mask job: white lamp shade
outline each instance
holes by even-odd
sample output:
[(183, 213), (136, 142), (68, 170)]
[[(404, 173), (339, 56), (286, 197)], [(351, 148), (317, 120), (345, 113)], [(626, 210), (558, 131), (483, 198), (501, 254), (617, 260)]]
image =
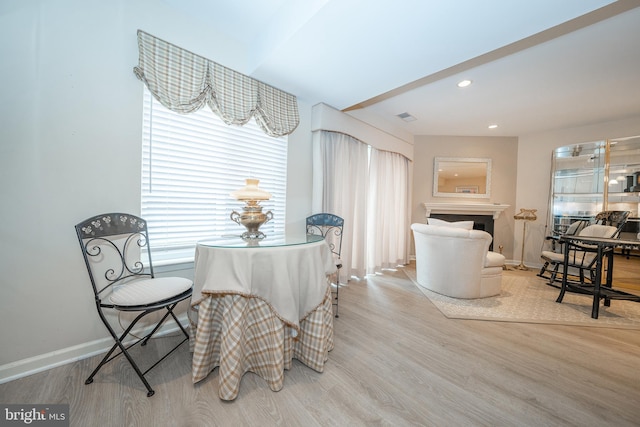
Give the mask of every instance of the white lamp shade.
[(258, 189), (259, 179), (245, 179), (246, 186), (242, 188), (231, 193), (231, 197), (241, 201), (256, 200), (268, 200), (271, 198), (271, 194), (268, 192), (259, 188)]

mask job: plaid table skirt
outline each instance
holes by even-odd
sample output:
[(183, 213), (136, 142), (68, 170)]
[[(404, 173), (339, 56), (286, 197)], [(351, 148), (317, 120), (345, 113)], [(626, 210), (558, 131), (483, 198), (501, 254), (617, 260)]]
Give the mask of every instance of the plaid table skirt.
[(323, 372), (329, 351), (333, 349), (333, 315), (331, 289), (328, 285), (323, 302), (301, 320), (299, 328), (284, 321), (270, 305), (261, 298), (237, 294), (209, 295), (191, 307), (190, 318), (198, 321), (191, 321), (190, 349), (193, 354), (192, 367), (192, 379), (195, 384), (207, 377), (215, 368), (219, 366), (219, 397), (224, 400), (232, 400), (237, 397), (242, 376), (247, 372), (254, 372), (266, 381), (273, 392), (283, 388), (285, 369), (290, 369), (293, 357), (318, 372)]

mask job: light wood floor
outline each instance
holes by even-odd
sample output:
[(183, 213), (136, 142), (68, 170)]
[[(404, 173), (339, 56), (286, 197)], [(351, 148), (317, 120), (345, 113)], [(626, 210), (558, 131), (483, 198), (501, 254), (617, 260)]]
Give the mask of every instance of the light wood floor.
[(634, 250), (632, 255), (628, 257), (620, 254), (615, 254), (613, 274), (614, 286), (625, 288), (637, 291), (640, 291), (640, 254)]
[[(97, 361), (97, 357), (63, 366), (0, 386), (0, 403), (69, 403), (72, 426), (364, 426), (376, 425), (483, 426), (638, 426), (640, 422), (640, 331), (566, 326), (446, 319), (407, 278), (401, 270), (350, 284), (341, 289), (340, 316), (335, 323), (335, 346), (323, 373), (318, 373), (295, 361), (293, 368), (285, 373), (285, 387), (279, 392), (272, 392), (260, 378), (251, 373), (244, 376), (238, 398), (232, 402), (221, 402), (217, 396), (217, 369), (202, 384), (192, 385), (190, 378), (190, 355), (185, 345), (151, 373), (150, 380), (156, 391), (155, 397), (147, 398), (143, 386), (124, 361), (116, 362), (98, 374), (93, 384), (84, 386), (84, 381)], [(165, 344), (166, 340), (155, 340), (144, 352)], [(531, 280), (541, 280), (531, 271)]]

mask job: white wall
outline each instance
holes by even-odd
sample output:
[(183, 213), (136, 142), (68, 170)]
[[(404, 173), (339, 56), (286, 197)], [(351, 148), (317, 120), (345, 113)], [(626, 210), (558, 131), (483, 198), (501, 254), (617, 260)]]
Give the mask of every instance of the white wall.
[(312, 104), (298, 98), (298, 104), (300, 116), (300, 124), (289, 137), (287, 173), (287, 194), (286, 231), (294, 232), (306, 229), (306, 217), (312, 214), (311, 208), (312, 184), (312, 145), (311, 118)]
[[(545, 132), (520, 136), (518, 147), (517, 189), (516, 208), (530, 208), (537, 209), (538, 220), (529, 224), (527, 228), (527, 236), (525, 242), (525, 263), (529, 266), (541, 266), (540, 254), (544, 243), (544, 237), (548, 234), (547, 225), (552, 151), (558, 147), (586, 142), (599, 141), (609, 138), (618, 138), (628, 136), (640, 135), (640, 116), (621, 120), (598, 123), (591, 125)], [(517, 228), (514, 237), (514, 248), (522, 248), (522, 228)]]
[[(455, 136), (432, 136), (422, 135), (415, 137), (413, 187), (411, 221), (425, 223), (426, 219), (426, 211), (421, 203), (428, 202), (458, 202), (481, 203), (498, 203), (511, 205), (494, 221), (494, 250), (498, 252), (499, 246), (503, 246), (503, 252), (508, 261), (513, 259), (514, 212), (516, 199), (516, 162), (518, 150), (518, 139), (513, 137), (477, 137)], [(433, 190), (434, 157), (461, 157), (492, 158), (491, 194), (489, 199), (466, 199), (451, 197), (433, 197)]]
[[(132, 73), (138, 57), (136, 30), (140, 29), (242, 72), (247, 60), (244, 48), (233, 41), (211, 37), (212, 29), (166, 9), (161, 0), (3, 0), (0, 6), (0, 100), (0, 240), (0, 316), (0, 380), (18, 372), (61, 361), (104, 348), (106, 331), (98, 318), (73, 227), (77, 222), (97, 213), (115, 211), (139, 213), (142, 98), (142, 84)], [(311, 163), (310, 104), (300, 101), (301, 125), (289, 138), (288, 227), (303, 228), (304, 217), (310, 213)]]

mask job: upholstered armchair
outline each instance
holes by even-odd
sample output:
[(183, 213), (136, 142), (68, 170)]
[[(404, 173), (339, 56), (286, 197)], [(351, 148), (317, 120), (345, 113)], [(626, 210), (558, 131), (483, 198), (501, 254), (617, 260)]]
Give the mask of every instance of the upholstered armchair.
[(416, 270), (417, 281), (420, 286), (435, 292), (451, 297), (468, 299), (489, 297), (500, 294), (503, 267), (505, 262), (505, 257), (501, 254), (488, 250), (493, 237), (485, 231), (448, 226), (441, 226), (416, 223), (411, 226), (415, 240)]

